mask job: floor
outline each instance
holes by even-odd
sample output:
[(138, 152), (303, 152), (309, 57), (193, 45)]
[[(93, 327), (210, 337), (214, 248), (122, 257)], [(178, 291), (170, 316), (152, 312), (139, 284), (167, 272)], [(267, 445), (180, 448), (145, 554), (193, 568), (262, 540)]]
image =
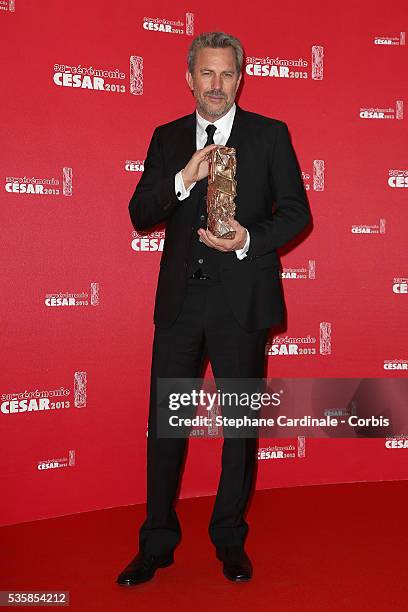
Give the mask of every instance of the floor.
[(238, 611), (371, 611), (408, 611), (407, 540), (408, 481), (378, 483), (360, 483), (275, 489), (256, 492), (247, 518), (250, 528), (246, 549), (254, 565), (254, 577), (249, 583), (231, 583), (224, 577), (207, 534), (207, 526), (214, 498), (210, 497), (181, 500), (176, 506), (183, 530), (183, 539), (175, 554), (175, 565), (159, 570), (150, 582), (130, 587), (121, 587), (115, 583), (117, 575), (137, 552), (138, 527), (144, 517), (144, 506), (123, 507), (0, 528), (0, 590), (58, 590), (70, 592), (70, 611), (195, 610), (221, 611), (232, 607)]

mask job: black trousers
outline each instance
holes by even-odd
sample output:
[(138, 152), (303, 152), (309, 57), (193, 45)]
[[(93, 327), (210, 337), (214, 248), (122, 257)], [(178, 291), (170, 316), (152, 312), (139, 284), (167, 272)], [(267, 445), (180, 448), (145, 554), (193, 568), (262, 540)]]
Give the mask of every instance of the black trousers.
[[(260, 378), (264, 377), (265, 357), (265, 345), (269, 330), (265, 329), (248, 332), (239, 325), (229, 308), (221, 282), (203, 280), (189, 280), (187, 293), (181, 312), (173, 325), (168, 329), (155, 328), (151, 370), (149, 424), (149, 432), (147, 444), (147, 516), (139, 531), (139, 542), (141, 550), (155, 554), (163, 554), (174, 549), (181, 539), (181, 528), (174, 506), (187, 443), (185, 438), (162, 438), (157, 435), (157, 409), (156, 384), (157, 378), (198, 378), (202, 376), (202, 370), (206, 355), (211, 363), (215, 381), (219, 378)], [(209, 525), (209, 533), (211, 540), (216, 547), (243, 546), (248, 530), (244, 516), (251, 490), (256, 462), (257, 438), (230, 438), (224, 437), (222, 453), (222, 468), (215, 503)]]

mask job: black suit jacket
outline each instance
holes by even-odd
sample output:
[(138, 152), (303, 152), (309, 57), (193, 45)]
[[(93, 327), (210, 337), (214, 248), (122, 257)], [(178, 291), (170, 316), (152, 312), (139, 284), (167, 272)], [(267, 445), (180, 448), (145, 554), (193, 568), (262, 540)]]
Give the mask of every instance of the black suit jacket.
[[(226, 145), (236, 149), (237, 168), (236, 219), (250, 232), (250, 246), (246, 257), (239, 261), (234, 251), (222, 253), (225, 262), (220, 269), (222, 284), (234, 315), (242, 327), (249, 331), (270, 327), (281, 323), (284, 315), (284, 304), (279, 272), (280, 261), (276, 249), (283, 246), (295, 237), (310, 222), (310, 213), (297, 160), (290, 141), (287, 126), (284, 122), (243, 110), (237, 105), (231, 133)], [(154, 322), (158, 327), (170, 327), (175, 320), (180, 310), (186, 292), (187, 262), (191, 238), (196, 239), (194, 225), (198, 196), (197, 184), (193, 187), (187, 200), (179, 201), (174, 190), (174, 175), (184, 167), (196, 150), (196, 117), (194, 112), (155, 129), (147, 153), (143, 174), (129, 203), (131, 221), (138, 231), (150, 229), (158, 223), (165, 222), (166, 230), (155, 301)]]

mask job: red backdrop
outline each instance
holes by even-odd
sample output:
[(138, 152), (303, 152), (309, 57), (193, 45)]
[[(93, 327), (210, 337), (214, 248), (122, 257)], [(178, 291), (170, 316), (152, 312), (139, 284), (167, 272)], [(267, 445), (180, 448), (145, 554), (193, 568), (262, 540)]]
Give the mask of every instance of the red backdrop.
[[(193, 36), (207, 30), (224, 30), (241, 38), (246, 52), (245, 76), (239, 104), (245, 109), (283, 120), (288, 124), (300, 162), (314, 218), (314, 231), (294, 250), (282, 256), (284, 286), (289, 315), (287, 329), (275, 337), (275, 346), (293, 345), (295, 349), (272, 349), (267, 361), (270, 377), (406, 377), (408, 360), (406, 316), (408, 265), (406, 248), (408, 171), (406, 103), (407, 93), (406, 0), (345, 2), (335, 8), (322, 0), (274, 4), (261, 0), (256, 3), (218, 4), (216, 10), (197, 1), (139, 3), (128, 0), (56, 3), (52, 0), (0, 0), (2, 105), (1, 172), (2, 297), (1, 438), (1, 490), (6, 494), (0, 511), (2, 524), (141, 502), (145, 499), (145, 449), (154, 298), (163, 230), (141, 238), (131, 229), (127, 206), (142, 170), (145, 155), (154, 127), (193, 111), (195, 105), (184, 79), (187, 51)], [(407, 448), (388, 448), (384, 439), (260, 440), (258, 488), (333, 482), (408, 478)], [(220, 440), (192, 440), (181, 496), (214, 494), (220, 465)], [(269, 450), (276, 446), (286, 447), (280, 457)]]

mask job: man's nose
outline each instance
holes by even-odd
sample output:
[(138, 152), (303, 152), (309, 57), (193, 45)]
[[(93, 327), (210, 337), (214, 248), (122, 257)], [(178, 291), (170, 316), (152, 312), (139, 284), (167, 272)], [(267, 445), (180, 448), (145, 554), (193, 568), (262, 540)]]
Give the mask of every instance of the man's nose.
[(223, 76), (214, 74), (213, 76), (212, 83), (212, 89), (217, 89), (221, 90), (222, 88), (222, 77)]

